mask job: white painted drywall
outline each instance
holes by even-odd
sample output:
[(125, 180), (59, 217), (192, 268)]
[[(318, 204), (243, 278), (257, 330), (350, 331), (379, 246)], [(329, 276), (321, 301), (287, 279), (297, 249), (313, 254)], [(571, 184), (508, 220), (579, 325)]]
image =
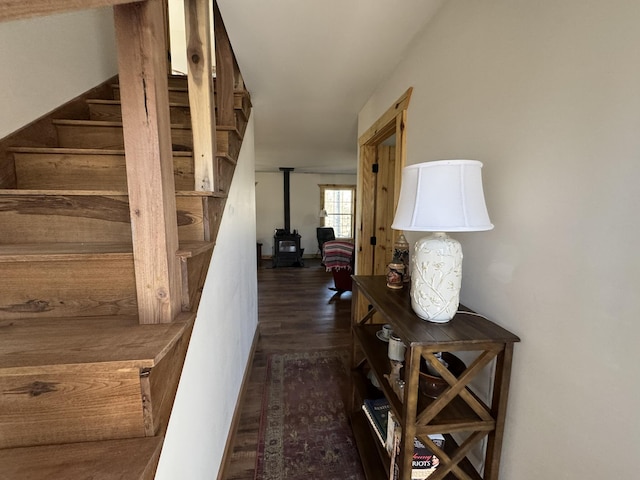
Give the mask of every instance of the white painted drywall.
[[(330, 174), (317, 174), (297, 173), (293, 170), (290, 174), (290, 204), (291, 230), (297, 230), (301, 237), (301, 246), (304, 250), (304, 257), (319, 255), (317, 243), (316, 228), (320, 226), (320, 184), (356, 185), (356, 175)], [(279, 228), (284, 228), (284, 187), (283, 172), (256, 172), (256, 192), (257, 242), (262, 243), (262, 256), (272, 256), (274, 229)]]
[(470, 158), (484, 161), (484, 188), (494, 231), (456, 235), (464, 249), (462, 301), (522, 337), (516, 348), (500, 478), (507, 480), (637, 478), (636, 452), (640, 443), (640, 383), (639, 366), (640, 256), (637, 252), (637, 239), (640, 234), (640, 54), (640, 3), (636, 0), (488, 1), (448, 0), (407, 52), (391, 77), (379, 87), (359, 115), (359, 132), (369, 127), (410, 85), (414, 88), (408, 112), (407, 137), (407, 164), (447, 158)]
[[(184, 0), (168, 0), (169, 23), (170, 33), (170, 51), (172, 72), (176, 74), (188, 74), (187, 54), (187, 45), (185, 19)], [(212, 46), (212, 53), (211, 64), (215, 67), (215, 42), (213, 30), (213, 19), (212, 2), (208, 2), (210, 9), (210, 31)]]
[(170, 44), (171, 66), (174, 73), (180, 73), (186, 75), (188, 71), (186, 56), (186, 31), (184, 13), (184, 0), (168, 0), (169, 21), (170, 31)]
[(0, 23), (0, 103), (2, 110), (0, 117), (0, 139), (117, 74), (117, 61), (112, 8), (103, 8), (38, 18)]
[(204, 479), (216, 478), (222, 457), (257, 325), (257, 282), (256, 267), (253, 121), (251, 117), (246, 131), (217, 239), (199, 310), (188, 351), (155, 480)]

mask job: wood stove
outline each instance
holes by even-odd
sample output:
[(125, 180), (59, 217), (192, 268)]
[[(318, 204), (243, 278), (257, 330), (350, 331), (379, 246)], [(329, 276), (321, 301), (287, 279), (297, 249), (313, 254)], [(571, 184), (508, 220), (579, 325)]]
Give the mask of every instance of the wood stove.
[(301, 247), (301, 237), (295, 230), (291, 234), (290, 225), (290, 173), (294, 169), (281, 167), (280, 170), (283, 171), (284, 183), (284, 218), (285, 222), (284, 229), (276, 229), (274, 237), (272, 262), (273, 269), (282, 266), (296, 266), (300, 267), (304, 266), (303, 259), (303, 250)]
[(284, 230), (278, 229), (274, 237), (274, 243), (273, 266), (275, 268), (281, 266), (303, 266), (302, 251), (300, 244), (301, 236), (294, 231), (294, 233), (288, 233)]

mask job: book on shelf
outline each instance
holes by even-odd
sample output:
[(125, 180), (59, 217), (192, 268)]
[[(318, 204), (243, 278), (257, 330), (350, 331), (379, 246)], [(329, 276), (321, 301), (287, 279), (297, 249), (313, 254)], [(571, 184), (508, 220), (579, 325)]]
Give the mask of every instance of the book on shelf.
[[(375, 432), (378, 439), (390, 455), (391, 461), (390, 478), (398, 479), (399, 467), (396, 463), (396, 458), (399, 453), (401, 434), (402, 430), (391, 409), (388, 401), (385, 397), (377, 399), (365, 399), (362, 406), (362, 410)], [(438, 458), (418, 438), (414, 438), (414, 450), (412, 462), (412, 480), (422, 480), (428, 478), (436, 469), (439, 464)], [(427, 435), (440, 449), (444, 447), (444, 437), (440, 434)]]
[[(439, 464), (439, 460), (435, 454), (424, 445), (418, 438), (414, 438), (414, 450), (412, 462), (412, 480), (422, 480), (428, 478), (436, 469)], [(397, 479), (399, 474), (399, 467), (397, 463), (397, 457), (400, 451), (401, 428), (392, 411), (389, 411), (387, 425), (387, 436), (385, 446), (391, 458), (390, 471), (390, 479)], [(440, 448), (444, 448), (444, 437), (440, 434), (432, 434), (427, 436), (434, 444)]]
[(385, 397), (377, 399), (365, 399), (362, 408), (366, 416), (373, 428), (381, 444), (385, 446), (387, 435), (387, 430), (388, 414), (390, 411), (390, 405)]

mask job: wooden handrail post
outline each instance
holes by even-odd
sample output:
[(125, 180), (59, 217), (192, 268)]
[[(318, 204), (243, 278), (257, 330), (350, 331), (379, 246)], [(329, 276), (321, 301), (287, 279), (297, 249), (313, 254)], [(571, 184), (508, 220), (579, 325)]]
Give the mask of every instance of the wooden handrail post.
[(127, 177), (133, 240), (133, 247), (139, 316), (140, 323), (170, 323), (181, 310), (180, 277), (179, 260), (177, 256), (178, 238), (167, 79), (162, 0), (147, 0), (143, 2), (114, 6), (114, 14), (117, 43)]
[(235, 126), (234, 101), (235, 73), (237, 68), (234, 55), (225, 26), (223, 21), (216, 1), (214, 0), (214, 24), (216, 64), (216, 103), (218, 111), (218, 124), (225, 126)]
[(217, 151), (216, 140), (216, 128), (214, 94), (212, 71), (212, 51), (210, 27), (210, 0), (184, 0), (185, 22), (187, 45), (188, 83), (190, 109), (194, 144), (193, 149), (195, 180), (195, 189), (201, 191), (213, 191), (215, 187), (215, 159)]

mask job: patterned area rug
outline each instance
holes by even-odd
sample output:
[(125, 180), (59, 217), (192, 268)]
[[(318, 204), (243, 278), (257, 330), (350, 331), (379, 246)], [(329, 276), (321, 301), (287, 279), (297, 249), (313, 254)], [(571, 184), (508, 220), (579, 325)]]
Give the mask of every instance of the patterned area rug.
[(348, 350), (324, 350), (312, 352), (272, 355), (269, 360), (260, 431), (259, 447), (255, 480), (299, 480), (316, 478), (326, 480), (363, 480), (364, 476), (351, 430), (347, 419), (343, 396), (348, 387)]

